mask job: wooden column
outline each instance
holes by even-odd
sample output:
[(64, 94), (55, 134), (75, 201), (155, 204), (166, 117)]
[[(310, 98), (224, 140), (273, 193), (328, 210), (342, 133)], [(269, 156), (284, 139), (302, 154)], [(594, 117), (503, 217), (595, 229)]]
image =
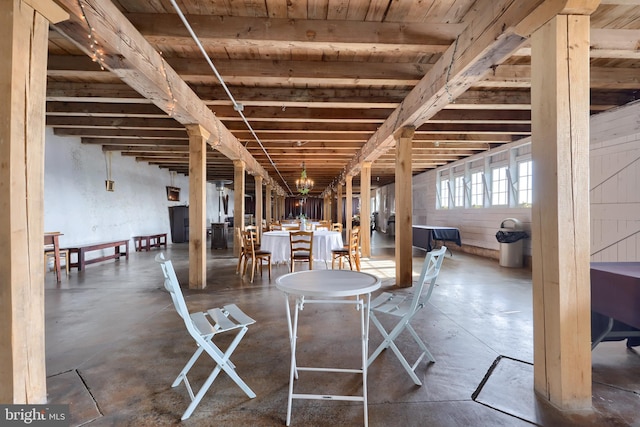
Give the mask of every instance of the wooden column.
[(589, 180), (589, 16), (559, 15), (540, 28), (532, 38), (532, 156), (535, 167), (533, 190), (532, 225), (534, 340), (534, 384), (536, 392), (560, 408), (570, 410), (591, 408), (590, 295), (590, 231)]
[(266, 186), (265, 191), (265, 215), (267, 227), (271, 224), (272, 220), (272, 185), (270, 181), (269, 181)]
[(186, 127), (189, 137), (189, 288), (202, 289), (206, 287), (206, 187), (206, 158), (207, 142), (211, 134), (200, 125), (187, 125)]
[(255, 187), (255, 193), (256, 197), (255, 206), (255, 219), (257, 230), (258, 238), (258, 242), (260, 242), (262, 231), (263, 205), (263, 188), (262, 190), (263, 177), (259, 175), (254, 175)]
[(342, 195), (343, 185), (344, 184), (340, 183), (337, 186), (337, 196), (336, 194), (337, 200), (337, 222), (340, 223), (344, 224), (342, 210), (343, 212), (343, 202)]
[(280, 211), (280, 197), (281, 197), (277, 192), (274, 196), (274, 202), (273, 200), (274, 208), (274, 214), (273, 219), (277, 221), (279, 221), (281, 216)]
[(396, 273), (396, 287), (412, 287), (412, 164), (411, 151), (412, 139), (416, 129), (412, 127), (404, 127), (394, 134), (396, 141), (395, 193), (396, 205), (395, 219)]
[(322, 219), (326, 221), (328, 221), (330, 217), (329, 216), (329, 195), (325, 194), (323, 197), (323, 214)]
[(0, 3), (0, 52), (4, 53), (0, 67), (0, 85), (4, 89), (0, 101), (0, 189), (0, 275), (0, 402), (7, 404), (42, 404), (47, 403), (45, 357), (44, 283), (43, 266), (44, 223), (43, 217), (46, 79), (49, 20), (53, 22), (69, 18), (65, 12), (50, 1), (37, 2), (38, 11), (20, 0), (7, 0)]
[(235, 229), (244, 230), (245, 199), (244, 201), (245, 193), (245, 169), (246, 167), (244, 162), (240, 160), (233, 161), (234, 167), (234, 255), (239, 256), (242, 243)]
[(370, 230), (371, 224), (371, 204), (370, 200), (371, 186), (371, 162), (364, 162), (361, 169), (361, 179), (360, 190), (361, 205), (360, 210), (361, 232), (361, 253), (363, 257), (371, 257), (371, 234)]
[(353, 206), (353, 200), (352, 185), (353, 177), (349, 175), (345, 178), (346, 189), (345, 200), (345, 214), (346, 228), (346, 232), (347, 240), (350, 233), (351, 228), (352, 230)]

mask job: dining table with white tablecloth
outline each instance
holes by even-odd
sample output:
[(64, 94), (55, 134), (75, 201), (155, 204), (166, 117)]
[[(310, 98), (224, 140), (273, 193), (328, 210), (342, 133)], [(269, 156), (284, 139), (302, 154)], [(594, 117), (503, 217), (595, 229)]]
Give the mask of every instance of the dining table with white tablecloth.
[[(261, 241), (261, 249), (271, 252), (271, 257), (272, 263), (276, 263), (289, 262), (291, 253), (290, 244), (289, 231), (285, 230), (276, 230), (263, 233)], [(313, 257), (314, 261), (326, 262), (331, 261), (332, 250), (344, 247), (341, 233), (335, 231), (319, 230), (315, 230), (313, 237)]]

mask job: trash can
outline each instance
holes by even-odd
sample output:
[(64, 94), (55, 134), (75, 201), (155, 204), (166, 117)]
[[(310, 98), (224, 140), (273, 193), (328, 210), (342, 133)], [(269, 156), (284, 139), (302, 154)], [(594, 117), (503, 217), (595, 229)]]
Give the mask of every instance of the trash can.
[(523, 239), (529, 237), (527, 233), (522, 230), (522, 224), (518, 219), (512, 218), (507, 218), (502, 221), (500, 230), (496, 234), (496, 238), (500, 244), (500, 266), (507, 267), (523, 267)]

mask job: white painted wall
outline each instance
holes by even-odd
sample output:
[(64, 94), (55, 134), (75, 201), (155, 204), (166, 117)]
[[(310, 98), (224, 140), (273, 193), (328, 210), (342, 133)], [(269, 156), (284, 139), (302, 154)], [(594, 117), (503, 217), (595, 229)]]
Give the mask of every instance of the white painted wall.
[(590, 175), (591, 225), (591, 247), (592, 261), (640, 261), (640, 103), (636, 101), (626, 106), (594, 116), (591, 120)]
[[(189, 205), (189, 178), (178, 174), (172, 179), (168, 170), (138, 162), (133, 158), (112, 153), (111, 174), (115, 184), (115, 191), (109, 192), (104, 188), (107, 175), (106, 158), (99, 145), (83, 144), (78, 137), (60, 137), (53, 134), (52, 129), (47, 127), (45, 141), (44, 227), (46, 231), (62, 231), (61, 246), (65, 246), (114, 240), (129, 239), (135, 235), (168, 232), (168, 244), (171, 244), (168, 206)], [(213, 184), (207, 183), (207, 222), (218, 222), (218, 192)], [(166, 195), (166, 185), (173, 185), (181, 188), (179, 202), (168, 202)], [(233, 190), (224, 190), (229, 193), (229, 216), (233, 211)], [(99, 252), (88, 254), (88, 258), (99, 256)], [(133, 240), (129, 247), (133, 251)]]

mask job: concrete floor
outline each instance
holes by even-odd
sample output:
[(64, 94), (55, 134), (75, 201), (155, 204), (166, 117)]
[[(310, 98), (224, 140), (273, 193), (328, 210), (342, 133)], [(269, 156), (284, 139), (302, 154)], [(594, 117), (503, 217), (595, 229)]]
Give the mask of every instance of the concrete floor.
[[(531, 276), (528, 270), (501, 268), (496, 261), (463, 254), (455, 249), (446, 258), (430, 305), (413, 322), (437, 360), (433, 365), (422, 362), (416, 370), (424, 385), (415, 386), (391, 351), (384, 352), (369, 368), (369, 422), (371, 426), (640, 426), (640, 355), (622, 342), (601, 343), (593, 352), (593, 410), (579, 413), (562, 413), (533, 394), (533, 366)], [(128, 261), (112, 261), (91, 265), (82, 272), (75, 271), (58, 286), (52, 273), (46, 276), (46, 356), (49, 402), (70, 404), (72, 425), (111, 426), (161, 426), (178, 424), (190, 400), (184, 386), (169, 387), (195, 348), (163, 287), (160, 267), (153, 261), (157, 251), (132, 253)], [(207, 289), (201, 291), (183, 290), (191, 311), (235, 303), (256, 320), (232, 357), (239, 374), (258, 395), (250, 400), (223, 372), (184, 426), (278, 426), (285, 425), (290, 353), (283, 295), (265, 276), (252, 284), (235, 273), (236, 259), (230, 250), (209, 250)], [(358, 315), (352, 307), (307, 306), (300, 319), (298, 363), (331, 365), (358, 364), (359, 340), (351, 331), (358, 331)], [(296, 426), (363, 425), (362, 403), (351, 402), (295, 400), (291, 425)], [(356, 377), (349, 374), (305, 374), (295, 386), (298, 393), (318, 389), (325, 393), (362, 393)], [(363, 261), (363, 270), (381, 277), (385, 288), (394, 284), (393, 239), (376, 232), (373, 237), (373, 257)], [(181, 284), (187, 284), (188, 244), (173, 244), (165, 253), (173, 261)], [(192, 370), (191, 379), (197, 388), (213, 367), (211, 361), (202, 358)], [(407, 335), (396, 341), (409, 359), (418, 353)], [(414, 250), (414, 274), (418, 275), (425, 252)], [(374, 349), (382, 339), (372, 325), (369, 348)], [(220, 334), (215, 340), (223, 349), (230, 340)], [(284, 265), (274, 267), (274, 277), (288, 272)]]

